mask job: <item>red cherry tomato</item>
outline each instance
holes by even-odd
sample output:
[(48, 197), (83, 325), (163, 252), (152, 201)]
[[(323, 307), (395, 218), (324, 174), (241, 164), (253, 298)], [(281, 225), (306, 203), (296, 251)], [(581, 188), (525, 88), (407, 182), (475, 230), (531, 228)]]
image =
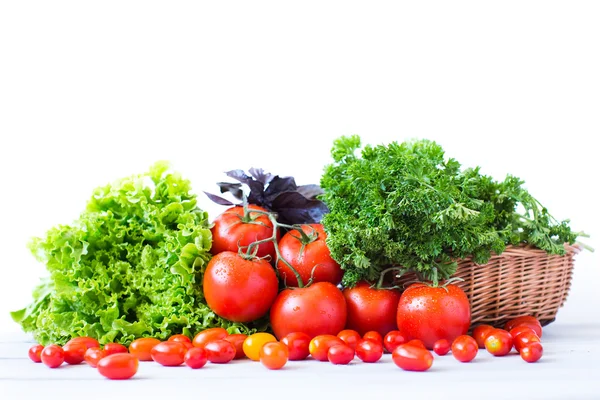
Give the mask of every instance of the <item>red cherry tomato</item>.
[(358, 342), (362, 339), (359, 333), (354, 330), (348, 329), (339, 332), (337, 336), (347, 345), (351, 347), (353, 349), (355, 349)]
[(64, 361), (69, 364), (74, 365), (80, 364), (84, 361), (87, 348), (85, 344), (81, 342), (77, 343), (66, 344), (63, 346), (64, 356)]
[(223, 339), (229, 335), (227, 331), (223, 328), (211, 328), (204, 330), (199, 333), (194, 337), (193, 342), (194, 347), (203, 347), (207, 343), (211, 341)]
[(125, 353), (114, 353), (103, 358), (97, 363), (98, 372), (105, 377), (109, 379), (118, 380), (130, 379), (132, 377), (137, 373), (139, 361), (134, 355)]
[(383, 348), (382, 344), (371, 340), (361, 340), (357, 345), (355, 350), (356, 352), (356, 356), (362, 361), (366, 363), (373, 363), (378, 361), (382, 357), (383, 353)]
[(38, 344), (31, 346), (28, 352), (29, 358), (35, 363), (40, 363), (41, 361), (41, 353), (45, 346)]
[(153, 360), (158, 363), (164, 366), (178, 366), (183, 364), (185, 356), (188, 350), (184, 344), (180, 342), (170, 342), (162, 342), (153, 347), (151, 351), (151, 355)]
[(292, 361), (303, 360), (307, 358), (310, 353), (309, 348), (310, 343), (311, 339), (306, 333), (300, 332), (294, 332), (287, 335), (280, 341), (287, 346), (289, 351), (289, 360)]
[(524, 321), (517, 324), (513, 327), (513, 329), (523, 327), (527, 327), (534, 331), (534, 332), (540, 339), (542, 336), (542, 328), (540, 322), (536, 323), (528, 321)]
[(54, 344), (47, 346), (42, 350), (41, 355), (41, 362), (50, 368), (56, 368), (60, 366), (64, 361), (64, 352), (62, 348), (57, 345)]
[(327, 361), (329, 348), (334, 345), (339, 345), (344, 343), (341, 339), (336, 336), (330, 335), (318, 335), (311, 340), (309, 344), (309, 351), (312, 357), (320, 361)]
[(461, 335), (455, 339), (452, 345), (452, 354), (458, 361), (463, 362), (469, 362), (473, 360), (477, 354), (478, 350), (478, 346), (476, 340), (470, 336), (466, 335)]
[(406, 344), (397, 347), (392, 354), (392, 359), (396, 365), (404, 370), (411, 371), (426, 371), (433, 365), (433, 356), (427, 349)]
[(84, 336), (80, 337), (77, 337), (73, 338), (66, 343), (66, 345), (68, 345), (74, 343), (84, 343), (88, 349), (91, 348), (96, 347), (100, 347), (100, 343), (95, 339), (90, 337)]
[(341, 365), (346, 365), (350, 363), (353, 359), (355, 355), (355, 350), (349, 346), (345, 344), (341, 345), (335, 345), (329, 348), (328, 353), (328, 359), (332, 364)]
[(417, 339), (413, 339), (405, 343), (407, 345), (409, 345), (422, 348), (425, 349), (427, 349), (425, 345), (421, 340)]
[(289, 355), (288, 349), (286, 345), (280, 342), (271, 342), (264, 344), (259, 353), (259, 358), (261, 363), (267, 368), (272, 370), (276, 370), (280, 369), (287, 363)]
[(506, 323), (504, 327), (505, 330), (509, 331), (521, 323), (526, 322), (527, 322), (539, 325), (539, 326), (541, 330), (541, 325), (537, 319), (538, 318), (536, 318), (532, 316), (519, 316), (521, 317), (514, 318), (506, 322)]
[(344, 289), (343, 293), (347, 304), (347, 322), (346, 327), (357, 331), (362, 335), (369, 331), (377, 331), (382, 337), (391, 331), (397, 329), (397, 318), (398, 303), (400, 298), (400, 294), (397, 290), (372, 288), (367, 282), (359, 282), (356, 286)]
[(366, 340), (373, 340), (379, 343), (383, 344), (383, 338), (381, 334), (379, 332), (375, 331), (369, 331), (363, 335), (363, 339)]
[(384, 338), (383, 342), (386, 352), (392, 353), (395, 349), (397, 347), (407, 342), (406, 337), (399, 331), (395, 330), (389, 332)]
[(523, 347), (520, 352), (521, 358), (525, 361), (529, 363), (537, 362), (541, 358), (543, 354), (543, 345), (539, 342), (530, 342)]
[(495, 329), (488, 335), (485, 341), (485, 346), (488, 352), (495, 356), (504, 356), (508, 354), (512, 349), (513, 345), (513, 339), (509, 332), (501, 329)]
[(229, 362), (235, 358), (236, 353), (236, 349), (234, 345), (228, 341), (223, 339), (221, 340), (211, 341), (204, 346), (208, 360), (212, 363), (220, 364), (224, 364)]
[(94, 368), (96, 368), (99, 361), (106, 356), (105, 351), (98, 347), (87, 348), (84, 358), (85, 362), (89, 365)]
[(540, 340), (538, 336), (531, 332), (523, 332), (515, 337), (513, 341), (515, 348), (518, 352), (521, 352), (522, 348), (531, 343), (536, 342), (540, 342)]
[(107, 357), (108, 356), (114, 354), (124, 353), (128, 353), (128, 349), (124, 345), (116, 343), (107, 343), (104, 347), (103, 349)]
[(135, 340), (130, 344), (129, 348), (129, 352), (137, 357), (141, 361), (152, 361), (151, 351), (154, 346), (158, 345), (161, 341), (157, 339), (153, 338), (140, 338)]
[(433, 350), (437, 355), (441, 356), (445, 355), (449, 352), (451, 348), (451, 344), (448, 340), (444, 339), (440, 339), (434, 343)]
[(482, 349), (485, 348), (485, 340), (490, 333), (495, 329), (493, 326), (484, 324), (482, 325), (478, 325), (478, 326), (474, 328), (472, 337), (477, 341), (478, 347)]
[(190, 338), (187, 336), (183, 334), (177, 334), (170, 337), (169, 337), (168, 341), (182, 342), (186, 343), (190, 343), (192, 342)]
[(234, 347), (236, 351), (234, 359), (241, 359), (246, 357), (246, 356), (243, 350), (243, 344), (248, 335), (243, 334), (233, 334), (226, 337), (222, 339), (225, 340), (231, 343)]
[(510, 333), (514, 340), (520, 333), (526, 332), (530, 332), (537, 335), (533, 329), (529, 326), (522, 324), (517, 326), (510, 330)]
[(193, 347), (188, 349), (184, 358), (184, 361), (186, 365), (193, 369), (201, 368), (206, 364), (208, 360), (205, 348), (201, 347)]

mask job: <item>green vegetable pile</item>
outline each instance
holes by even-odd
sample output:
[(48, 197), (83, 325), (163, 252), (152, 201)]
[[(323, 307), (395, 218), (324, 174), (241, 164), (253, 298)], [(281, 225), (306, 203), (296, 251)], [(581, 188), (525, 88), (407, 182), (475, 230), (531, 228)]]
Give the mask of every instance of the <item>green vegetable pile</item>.
[(34, 302), (26, 308), (12, 313), (13, 318), (27, 331), (33, 332), (39, 343), (63, 343), (75, 336), (89, 336), (98, 338), (101, 343), (114, 342), (127, 343), (137, 337), (148, 336), (164, 339), (175, 333), (192, 334), (209, 327), (221, 326), (232, 332), (248, 333), (252, 327), (224, 320), (215, 315), (203, 301), (201, 276), (210, 258), (211, 236), (206, 213), (197, 208), (195, 195), (190, 194), (190, 182), (171, 172), (167, 163), (156, 163), (148, 173), (123, 179), (113, 184), (96, 189), (85, 210), (71, 226), (61, 225), (50, 230), (44, 238), (35, 238), (30, 245), (32, 251), (41, 261), (45, 262), (50, 275), (34, 292)]
[(573, 244), (580, 234), (572, 232), (567, 221), (557, 222), (540, 203), (528, 193), (520, 179), (510, 175), (500, 182), (480, 173), (480, 168), (461, 169), (461, 164), (452, 158), (446, 159), (443, 149), (434, 142), (424, 140), (363, 147), (360, 157), (356, 154), (361, 145), (359, 136), (336, 139), (332, 152), (334, 162), (326, 167), (321, 183), (325, 193), (322, 197), (331, 211), (322, 220), (328, 235), (327, 242), (332, 255), (345, 271), (343, 285), (352, 286), (362, 278), (372, 282), (379, 278), (382, 271), (391, 266), (417, 272), (421, 277), (435, 281), (450, 277), (456, 270), (456, 259), (471, 256), (476, 264), (486, 263), (493, 252), (501, 254), (507, 245), (530, 244), (553, 254), (565, 254), (564, 243)]

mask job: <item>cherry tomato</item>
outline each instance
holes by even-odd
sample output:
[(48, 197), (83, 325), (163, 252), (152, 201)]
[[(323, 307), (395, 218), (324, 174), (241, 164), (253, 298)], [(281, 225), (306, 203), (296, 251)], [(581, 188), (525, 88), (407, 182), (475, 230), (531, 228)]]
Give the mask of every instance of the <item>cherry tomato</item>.
[(73, 338), (66, 343), (66, 345), (72, 344), (73, 343), (77, 343), (81, 342), (85, 344), (87, 348), (100, 347), (100, 343), (95, 339), (90, 337), (84, 336), (80, 337), (77, 337)]
[(522, 359), (529, 363), (537, 362), (541, 358), (543, 354), (543, 345), (539, 342), (530, 342), (521, 348), (520, 354)]
[(139, 363), (138, 359), (134, 355), (125, 353), (114, 353), (103, 358), (97, 363), (98, 372), (105, 377), (109, 379), (118, 380), (130, 379), (132, 377), (137, 373)]
[(482, 324), (484, 325), (478, 325), (478, 326), (474, 328), (472, 337), (477, 341), (478, 347), (482, 349), (485, 348), (485, 340), (490, 333), (495, 329), (497, 329), (490, 325)]
[(417, 339), (413, 339), (407, 342), (404, 344), (413, 346), (418, 347), (425, 349), (427, 349), (425, 345), (421, 340)]
[(339, 332), (337, 335), (345, 344), (349, 346), (353, 349), (355, 349), (358, 342), (362, 339), (359, 333), (354, 330), (348, 329)]
[(74, 365), (80, 364), (84, 361), (87, 348), (85, 344), (81, 342), (75, 342), (77, 343), (66, 344), (63, 346), (64, 356), (64, 361), (69, 364)]
[(151, 353), (152, 359), (156, 362), (164, 366), (178, 366), (183, 364), (185, 356), (188, 350), (184, 344), (180, 342), (170, 342), (166, 341), (158, 344), (152, 348)]
[(280, 340), (284, 344), (288, 347), (289, 355), (289, 360), (292, 361), (303, 360), (307, 358), (310, 353), (309, 346), (311, 339), (308, 335), (302, 332), (292, 332)]
[(187, 336), (183, 334), (177, 334), (170, 337), (169, 337), (168, 341), (182, 342), (186, 343), (190, 343), (192, 342), (190, 338)]
[(466, 335), (461, 335), (455, 339), (452, 345), (452, 353), (455, 358), (461, 362), (469, 362), (473, 360), (476, 356), (478, 351), (478, 346), (476, 340), (470, 336)]
[(354, 358), (355, 354), (355, 350), (345, 344), (340, 345), (335, 345), (330, 347), (328, 351), (328, 359), (332, 364), (339, 365), (346, 365), (350, 363)]
[(87, 349), (85, 354), (84, 357), (85, 362), (89, 365), (94, 368), (96, 368), (99, 361), (106, 356), (105, 351), (98, 347), (92, 347)]
[(529, 332), (533, 333), (537, 335), (533, 329), (529, 326), (521, 324), (517, 326), (510, 330), (510, 332), (509, 332), (513, 338), (513, 339), (521, 333), (525, 332)]
[(246, 357), (246, 356), (243, 349), (243, 344), (248, 335), (243, 334), (233, 334), (228, 336), (227, 336), (222, 340), (225, 340), (231, 343), (234, 347), (236, 351), (234, 359), (241, 359)]
[(40, 363), (41, 361), (41, 353), (45, 346), (38, 344), (31, 346), (28, 352), (29, 357), (32, 361), (36, 363)]
[(383, 343), (384, 347), (387, 352), (392, 353), (396, 347), (407, 342), (407, 340), (403, 334), (399, 331), (395, 330), (389, 332), (384, 338)]
[(334, 345), (338, 345), (345, 344), (341, 339), (336, 336), (330, 335), (318, 335), (311, 340), (309, 344), (309, 351), (312, 357), (317, 360), (322, 361), (327, 361), (329, 348)]
[(540, 342), (540, 340), (538, 336), (531, 332), (523, 332), (515, 337), (513, 341), (515, 348), (518, 352), (521, 352), (522, 348), (529, 344), (533, 342)]
[[(340, 283), (343, 276), (343, 272), (339, 264), (331, 258), (329, 250), (325, 242), (327, 236), (321, 224), (306, 224), (301, 227), (304, 234), (302, 236), (298, 229), (288, 231), (279, 242), (279, 247), (281, 255), (298, 273), (305, 285), (312, 277), (312, 282), (329, 282), (335, 285)], [(287, 287), (298, 287), (298, 282), (294, 273), (282, 260), (277, 265), (281, 280), (284, 281)]]
[(427, 349), (406, 344), (404, 344), (397, 347), (392, 354), (392, 359), (396, 365), (404, 370), (411, 371), (426, 371), (433, 365), (433, 356)]
[(541, 324), (528, 321), (524, 321), (517, 324), (513, 327), (513, 329), (518, 328), (522, 328), (527, 327), (534, 331), (534, 332), (540, 339), (542, 336), (542, 329)]
[(541, 329), (541, 325), (539, 322), (536, 317), (530, 316), (519, 316), (521, 317), (514, 318), (506, 322), (505, 326), (504, 327), (505, 330), (509, 331), (521, 323), (526, 322), (533, 323), (539, 325)]
[(152, 348), (161, 342), (160, 340), (153, 338), (140, 338), (135, 340), (130, 344), (129, 348), (129, 352), (137, 357), (141, 361), (153, 361), (152, 359), (151, 352)]
[(185, 364), (191, 368), (194, 369), (202, 368), (208, 361), (207, 354), (205, 348), (201, 347), (191, 347), (186, 353), (184, 360)]
[(64, 361), (64, 352), (62, 348), (57, 345), (54, 344), (47, 346), (42, 350), (41, 355), (41, 362), (50, 368), (56, 368), (60, 366)]
[(107, 357), (108, 356), (114, 354), (124, 353), (128, 353), (128, 349), (124, 345), (116, 343), (107, 343), (104, 347), (103, 349)]
[(343, 292), (347, 305), (347, 328), (355, 330), (362, 335), (369, 331), (377, 331), (382, 337), (391, 331), (397, 329), (397, 313), (400, 294), (398, 291), (389, 289), (380, 289), (372, 288), (371, 285), (364, 281), (351, 288), (346, 288)]
[(383, 353), (383, 344), (370, 340), (361, 340), (357, 345), (355, 350), (356, 352), (356, 356), (362, 361), (366, 363), (373, 363), (378, 361), (382, 357)]
[(267, 368), (272, 370), (276, 370), (280, 369), (287, 363), (289, 355), (287, 346), (285, 344), (278, 342), (270, 342), (263, 345), (259, 352), (259, 358), (261, 363)]
[(250, 359), (254, 361), (259, 361), (260, 357), (260, 351), (263, 346), (267, 343), (272, 342), (276, 342), (277, 340), (272, 334), (267, 333), (259, 332), (261, 333), (256, 333), (247, 337), (243, 344), (243, 350), (246, 356)]
[(236, 349), (234, 345), (230, 342), (223, 339), (221, 340), (211, 341), (204, 346), (207, 356), (208, 360), (212, 363), (220, 364), (224, 364), (229, 362), (235, 358), (236, 353)]
[(193, 343), (182, 341), (178, 342), (181, 343), (188, 349), (188, 350), (194, 347)]
[(510, 352), (513, 346), (513, 339), (509, 332), (501, 329), (494, 329), (487, 337), (485, 341), (485, 346), (488, 352), (495, 356), (504, 356)]
[(434, 343), (433, 350), (437, 355), (442, 356), (446, 355), (450, 350), (451, 348), (451, 344), (448, 340), (444, 339), (440, 339)]
[(369, 331), (363, 335), (363, 339), (366, 340), (372, 340), (377, 342), (383, 344), (383, 338), (381, 334), (379, 332), (375, 331)]
[(229, 335), (227, 331), (223, 328), (210, 328), (202, 331), (195, 336), (193, 340), (193, 345), (196, 347), (203, 347), (207, 343), (211, 341), (223, 339)]

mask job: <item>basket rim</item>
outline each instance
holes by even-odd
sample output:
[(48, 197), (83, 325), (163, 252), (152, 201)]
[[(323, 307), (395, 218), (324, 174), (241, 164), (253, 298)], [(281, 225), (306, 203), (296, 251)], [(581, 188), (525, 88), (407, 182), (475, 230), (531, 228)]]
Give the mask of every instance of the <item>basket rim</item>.
[(573, 244), (565, 243), (564, 247), (567, 254), (562, 255), (549, 253), (546, 251), (529, 244), (523, 244), (515, 246), (513, 245), (507, 245), (504, 251), (500, 254), (493, 253), (493, 256), (511, 255), (524, 256), (541, 256), (545, 257), (550, 256), (564, 256), (570, 253), (576, 254), (582, 251), (582, 246), (577, 243)]

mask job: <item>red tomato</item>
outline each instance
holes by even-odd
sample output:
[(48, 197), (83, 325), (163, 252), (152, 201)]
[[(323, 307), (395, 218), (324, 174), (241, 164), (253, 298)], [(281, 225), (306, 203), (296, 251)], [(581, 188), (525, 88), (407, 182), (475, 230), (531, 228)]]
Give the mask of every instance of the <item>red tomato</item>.
[(396, 347), (403, 344), (407, 342), (405, 336), (399, 331), (395, 330), (391, 331), (384, 337), (383, 344), (387, 352), (392, 353)]
[(236, 353), (236, 349), (234, 345), (230, 342), (223, 339), (209, 342), (203, 348), (205, 349), (208, 360), (212, 363), (220, 364), (224, 364), (229, 362), (235, 358)]
[(97, 367), (100, 374), (109, 379), (118, 380), (130, 379), (132, 377), (137, 373), (139, 363), (138, 359), (134, 355), (125, 353), (114, 353), (103, 358), (98, 362)]
[(341, 339), (336, 336), (330, 335), (318, 335), (311, 340), (309, 344), (309, 351), (312, 357), (320, 361), (327, 361), (329, 348), (335, 345), (343, 345), (344, 343)]
[(526, 321), (517, 324), (510, 330), (512, 330), (516, 328), (525, 328), (525, 327), (529, 328), (534, 331), (534, 332), (540, 339), (542, 336), (542, 328), (540, 324), (532, 322)]
[(513, 339), (521, 333), (525, 332), (529, 332), (533, 333), (537, 335), (533, 329), (530, 326), (521, 324), (517, 326), (510, 330), (510, 332), (509, 332), (513, 338)]
[(153, 347), (151, 351), (151, 355), (153, 360), (158, 363), (164, 366), (178, 366), (183, 364), (185, 356), (188, 350), (185, 345), (180, 342), (170, 342), (162, 342)]
[(85, 362), (89, 365), (94, 368), (96, 368), (99, 361), (106, 356), (105, 351), (98, 347), (92, 347), (87, 349), (85, 354), (84, 357)]
[(337, 336), (347, 345), (351, 347), (353, 349), (355, 349), (358, 342), (362, 339), (359, 333), (355, 331), (350, 329), (346, 329), (339, 332)]
[(39, 344), (36, 344), (31, 347), (28, 352), (29, 357), (32, 361), (36, 363), (40, 363), (41, 361), (41, 353), (44, 348), (44, 346)]
[(280, 339), (292, 332), (303, 332), (312, 337), (326, 334), (335, 335), (344, 329), (347, 314), (346, 309), (346, 302), (342, 293), (336, 286), (328, 282), (319, 282), (304, 288), (284, 289), (277, 297), (271, 308), (270, 317), (272, 328), (277, 338)]
[(433, 356), (427, 349), (405, 344), (397, 347), (392, 354), (392, 359), (396, 365), (404, 370), (411, 371), (426, 371), (433, 365)]
[(272, 370), (276, 370), (280, 369), (287, 363), (289, 356), (289, 352), (287, 347), (285, 344), (278, 342), (271, 342), (264, 344), (259, 353), (260, 362), (267, 368)]
[(223, 328), (210, 328), (200, 332), (194, 337), (193, 342), (194, 347), (203, 347), (207, 343), (211, 341), (223, 339), (229, 335), (227, 331)]
[(408, 345), (418, 347), (425, 349), (427, 349), (425, 345), (421, 340), (417, 339), (413, 339), (411, 340), (406, 342), (405, 344)]
[(161, 342), (160, 340), (153, 338), (140, 338), (135, 340), (130, 344), (129, 348), (129, 352), (137, 357), (141, 361), (153, 361), (152, 359), (151, 352), (152, 348)]
[(356, 286), (344, 289), (343, 293), (347, 304), (347, 328), (355, 330), (362, 335), (369, 331), (377, 331), (382, 337), (391, 331), (397, 329), (397, 323), (396, 319), (400, 294), (397, 290), (371, 288), (369, 284), (365, 282), (359, 282)]
[(85, 344), (87, 348), (100, 347), (100, 343), (95, 339), (90, 337), (84, 336), (80, 337), (76, 337), (68, 341), (66, 344), (67, 345), (74, 343), (78, 343), (80, 342)]
[(529, 363), (537, 362), (541, 358), (543, 354), (543, 345), (539, 342), (531, 342), (523, 346), (520, 352), (521, 358), (525, 361)]
[(363, 335), (363, 339), (366, 340), (372, 340), (377, 342), (383, 344), (383, 338), (381, 334), (379, 332), (375, 331), (369, 331)]
[(470, 336), (466, 335), (461, 335), (455, 339), (452, 345), (452, 354), (458, 361), (463, 362), (469, 362), (473, 360), (477, 354), (478, 350), (478, 346), (476, 340)]
[(513, 341), (515, 348), (518, 352), (521, 352), (522, 348), (531, 343), (536, 342), (540, 342), (540, 340), (538, 336), (531, 332), (523, 332), (515, 337)]
[(169, 337), (168, 341), (173, 341), (177, 342), (190, 343), (192, 342), (190, 338), (187, 336), (183, 334), (177, 334), (170, 337)]
[(355, 350), (345, 344), (340, 345), (335, 345), (329, 348), (328, 353), (328, 359), (332, 364), (339, 365), (346, 365), (350, 363), (353, 359), (355, 355)]
[(108, 356), (113, 354), (126, 353), (128, 352), (128, 348), (121, 344), (115, 343), (107, 343), (104, 347), (103, 349), (107, 357)]
[(519, 316), (521, 317), (514, 318), (506, 322), (506, 323), (504, 327), (505, 330), (509, 331), (521, 323), (526, 322), (527, 322), (539, 325), (539, 326), (541, 330), (541, 325), (537, 319), (538, 318), (536, 318), (532, 316)]
[[(302, 226), (302, 230), (307, 236), (303, 237), (298, 230), (290, 230), (283, 236), (279, 242), (280, 253), (284, 260), (291, 264), (300, 276), (304, 284), (307, 284), (312, 276), (313, 282), (329, 282), (335, 285), (340, 283), (343, 276), (343, 272), (339, 264), (331, 258), (329, 250), (325, 242), (326, 234), (321, 224), (307, 224)], [(287, 287), (298, 287), (298, 282), (294, 273), (282, 260), (277, 265), (281, 280), (284, 281)]]
[(76, 343), (66, 344), (63, 346), (64, 356), (64, 361), (69, 364), (74, 365), (80, 364), (84, 361), (87, 348), (85, 344), (81, 342)]
[[(273, 233), (273, 226), (267, 215), (250, 212), (248, 216), (244, 216), (244, 210), (242, 206), (236, 206), (228, 209), (216, 218), (212, 230), (211, 228), (213, 242), (211, 252), (214, 255), (227, 251), (238, 253), (238, 248), (247, 246), (254, 242), (272, 237)], [(273, 242), (268, 242), (260, 244), (256, 256), (260, 258), (270, 256), (274, 261), (276, 258), (275, 248)], [(266, 212), (267, 210), (261, 207), (254, 205), (248, 205), (248, 210), (257, 210)]]
[(186, 365), (193, 369), (201, 368), (206, 364), (208, 360), (207, 356), (206, 351), (203, 347), (193, 347), (188, 349), (184, 358), (184, 361)]
[(433, 350), (437, 355), (442, 356), (446, 355), (450, 350), (451, 348), (451, 344), (448, 340), (444, 339), (440, 339), (434, 343)]
[(225, 340), (231, 343), (234, 347), (236, 351), (234, 359), (241, 359), (246, 357), (246, 356), (243, 350), (243, 344), (248, 335), (243, 334), (233, 334), (226, 337), (222, 339)]
[(485, 348), (485, 340), (490, 333), (495, 329), (493, 326), (484, 324), (483, 325), (479, 325), (473, 329), (473, 337), (476, 341), (478, 345), (478, 347), (482, 349)]
[(422, 340), (427, 349), (432, 349), (435, 342), (441, 339), (446, 339), (451, 342), (459, 336), (467, 333), (470, 325), (470, 307), (468, 298), (458, 286), (449, 284), (445, 287), (432, 287), (419, 282), (408, 287), (402, 294), (398, 305), (397, 318), (398, 329), (409, 339), (418, 339)]
[(255, 258), (249, 261), (236, 253), (225, 251), (214, 256), (208, 264), (204, 274), (203, 283), (204, 296), (209, 307), (218, 315), (228, 320), (236, 322), (251, 322), (261, 317), (267, 313), (278, 293), (279, 285), (275, 271), (269, 262), (265, 259)]
[(45, 347), (41, 352), (41, 362), (50, 368), (56, 368), (60, 366), (64, 361), (64, 352), (62, 348), (57, 345), (53, 344)]
[(495, 329), (488, 335), (485, 341), (485, 346), (488, 352), (495, 356), (504, 356), (510, 352), (513, 346), (513, 339), (509, 332), (501, 329)]
[(292, 361), (303, 360), (307, 358), (310, 353), (309, 348), (310, 343), (311, 339), (308, 335), (302, 332), (294, 332), (287, 335), (280, 341), (287, 346), (289, 351), (289, 360)]
[(366, 363), (373, 363), (378, 361), (382, 357), (383, 353), (383, 348), (382, 344), (371, 340), (361, 340), (357, 345), (355, 350), (356, 352), (356, 356), (362, 361)]

